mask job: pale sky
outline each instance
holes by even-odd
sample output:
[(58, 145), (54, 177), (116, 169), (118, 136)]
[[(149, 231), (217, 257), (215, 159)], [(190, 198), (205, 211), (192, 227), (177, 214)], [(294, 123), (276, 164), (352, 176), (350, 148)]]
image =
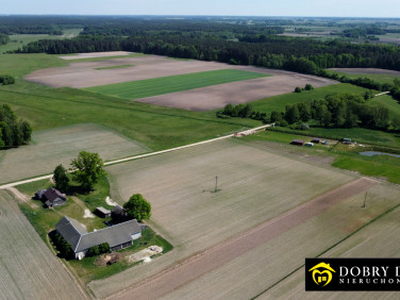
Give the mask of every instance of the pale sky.
[(5, 0), (0, 0), (0, 14), (59, 14), (96, 15), (191, 15), (244, 16), (319, 16), (324, 17), (328, 16), (341, 17), (377, 17), (400, 18), (400, 0), (337, 0), (333, 1), (315, 0), (201, 0), (139, 0), (17, 0), (13, 1)]

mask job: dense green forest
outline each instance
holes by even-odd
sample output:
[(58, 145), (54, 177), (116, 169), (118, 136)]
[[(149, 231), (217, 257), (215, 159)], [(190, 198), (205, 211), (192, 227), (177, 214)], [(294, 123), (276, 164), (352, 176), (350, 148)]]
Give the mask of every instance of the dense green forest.
[[(121, 50), (163, 55), (182, 58), (189, 58), (245, 65), (254, 65), (263, 67), (283, 69), (305, 73), (325, 76), (323, 69), (337, 67), (371, 67), (400, 70), (400, 47), (396, 45), (387, 45), (364, 43), (353, 43), (349, 41), (338, 39), (326, 41), (308, 38), (299, 38), (278, 35), (285, 31), (285, 26), (294, 20), (267, 20), (250, 23), (238, 20), (222, 21), (218, 19), (207, 19), (195, 18), (178, 20), (174, 19), (158, 18), (148, 20), (144, 18), (111, 18), (89, 17), (85, 19), (78, 19), (74, 21), (81, 22), (84, 29), (78, 37), (68, 40), (42, 40), (30, 43), (17, 52), (28, 53), (44, 52), (51, 54), (59, 54), (100, 51), (117, 51)], [(348, 26), (353, 28), (343, 30), (342, 35), (355, 35), (383, 34), (388, 30), (381, 26), (365, 25), (356, 27)], [(45, 26), (73, 26), (69, 24), (47, 25)], [(68, 18), (65, 23), (72, 22)]]
[(17, 147), (21, 145), (29, 143), (31, 139), (32, 129), (29, 123), (22, 120), (18, 120), (17, 116), (11, 109), (8, 105), (5, 104), (0, 106), (0, 148), (6, 148)]

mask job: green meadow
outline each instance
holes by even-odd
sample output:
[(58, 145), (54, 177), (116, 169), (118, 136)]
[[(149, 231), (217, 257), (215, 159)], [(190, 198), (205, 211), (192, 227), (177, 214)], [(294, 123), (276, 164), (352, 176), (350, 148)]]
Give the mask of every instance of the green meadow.
[(164, 77), (144, 80), (99, 86), (84, 89), (91, 92), (103, 94), (129, 100), (142, 98), (165, 94), (199, 88), (215, 85), (264, 77), (268, 76), (268, 75), (260, 73), (229, 69), (224, 70), (208, 71), (188, 74)]

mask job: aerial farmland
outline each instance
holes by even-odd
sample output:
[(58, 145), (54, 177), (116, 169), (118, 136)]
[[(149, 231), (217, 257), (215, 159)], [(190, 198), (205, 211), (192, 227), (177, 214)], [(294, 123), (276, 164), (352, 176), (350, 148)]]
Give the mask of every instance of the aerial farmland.
[[(12, 111), (20, 124), (29, 120), (32, 136), (27, 144), (0, 149), (0, 223), (3, 229), (0, 234), (0, 299), (254, 299), (347, 299), (347, 293), (309, 293), (304, 290), (305, 258), (370, 257), (399, 257), (397, 222), (400, 203), (399, 121), (400, 111), (396, 97), (399, 72), (374, 68), (355, 68), (345, 65), (345, 59), (332, 64), (335, 68), (320, 67), (325, 58), (317, 55), (312, 59), (281, 54), (255, 55), (248, 62), (241, 56), (263, 48), (265, 24), (249, 23), (242, 28), (260, 30), (254, 37), (234, 28), (235, 20), (223, 21), (221, 44), (229, 48), (207, 52), (201, 47), (176, 46), (180, 55), (172, 55), (173, 41), (163, 48), (157, 44), (163, 35), (174, 31), (175, 27), (164, 30), (165, 24), (180, 22), (162, 20), (160, 34), (149, 45), (142, 35), (130, 46), (93, 52), (96, 43), (82, 52), (66, 47), (76, 40), (61, 44), (63, 37), (28, 44), (23, 42), (17, 53), (2, 53), (0, 60), (4, 73), (14, 78), (14, 83), (0, 86), (0, 118), (4, 111)], [(128, 203), (138, 194), (151, 204), (151, 218), (138, 219), (138, 240), (126, 242), (123, 250), (100, 252), (98, 245), (90, 248), (83, 259), (71, 259), (61, 249), (56, 226), (65, 216), (81, 236), (119, 226), (128, 216)], [(96, 154), (100, 159), (96, 165), (104, 169), (100, 179), (87, 189), (79, 184), (77, 160), (82, 153)], [(67, 183), (62, 206), (50, 206), (38, 195), (58, 186), (57, 168), (64, 167)], [(286, 33), (273, 38), (295, 51), (315, 45), (315, 50), (341, 47), (341, 43), (308, 41), (295, 50), (298, 40)], [(102, 28), (107, 32), (107, 26), (89, 18), (88, 27), (69, 29), (90, 36), (77, 38), (77, 45), (97, 34), (86, 30)], [(383, 112), (379, 122), (368, 122), (357, 115), (356, 110), (371, 114)], [(3, 129), (3, 120), (0, 124), (0, 147), (12, 133)], [(354, 298), (382, 297), (381, 293), (354, 293)], [(28, 53), (42, 44), (48, 53)], [(106, 34), (97, 38), (107, 44), (112, 44)], [(388, 299), (397, 299), (395, 292), (383, 294)], [(67, 251), (76, 250), (63, 237)], [(363, 152), (381, 153), (376, 156), (364, 157)], [(227, 38), (226, 32), (237, 34), (238, 38)], [(168, 56), (160, 55), (164, 49), (169, 49)], [(300, 140), (299, 146), (289, 144), (294, 140)], [(113, 43), (126, 37), (114, 36)], [(247, 51), (235, 47), (244, 43)], [(297, 121), (290, 122), (290, 110)]]

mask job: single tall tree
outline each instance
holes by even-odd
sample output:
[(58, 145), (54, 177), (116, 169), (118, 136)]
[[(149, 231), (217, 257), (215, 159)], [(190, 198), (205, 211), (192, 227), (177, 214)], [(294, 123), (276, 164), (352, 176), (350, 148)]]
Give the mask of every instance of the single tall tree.
[(54, 171), (54, 175), (53, 178), (55, 182), (56, 186), (56, 189), (60, 190), (62, 192), (67, 192), (67, 191), (69, 187), (69, 179), (67, 175), (67, 171), (61, 164), (59, 165), (58, 165)]
[(79, 153), (79, 154), (77, 159), (73, 159), (71, 163), (72, 167), (76, 169), (74, 175), (74, 179), (81, 184), (82, 188), (88, 191), (92, 190), (94, 185), (98, 182), (100, 178), (106, 176), (106, 173), (103, 169), (104, 164), (102, 160), (97, 153), (92, 153), (83, 151)]
[(127, 213), (128, 217), (141, 221), (144, 219), (149, 219), (151, 216), (151, 205), (146, 199), (145, 200), (141, 194), (134, 194), (123, 206)]

